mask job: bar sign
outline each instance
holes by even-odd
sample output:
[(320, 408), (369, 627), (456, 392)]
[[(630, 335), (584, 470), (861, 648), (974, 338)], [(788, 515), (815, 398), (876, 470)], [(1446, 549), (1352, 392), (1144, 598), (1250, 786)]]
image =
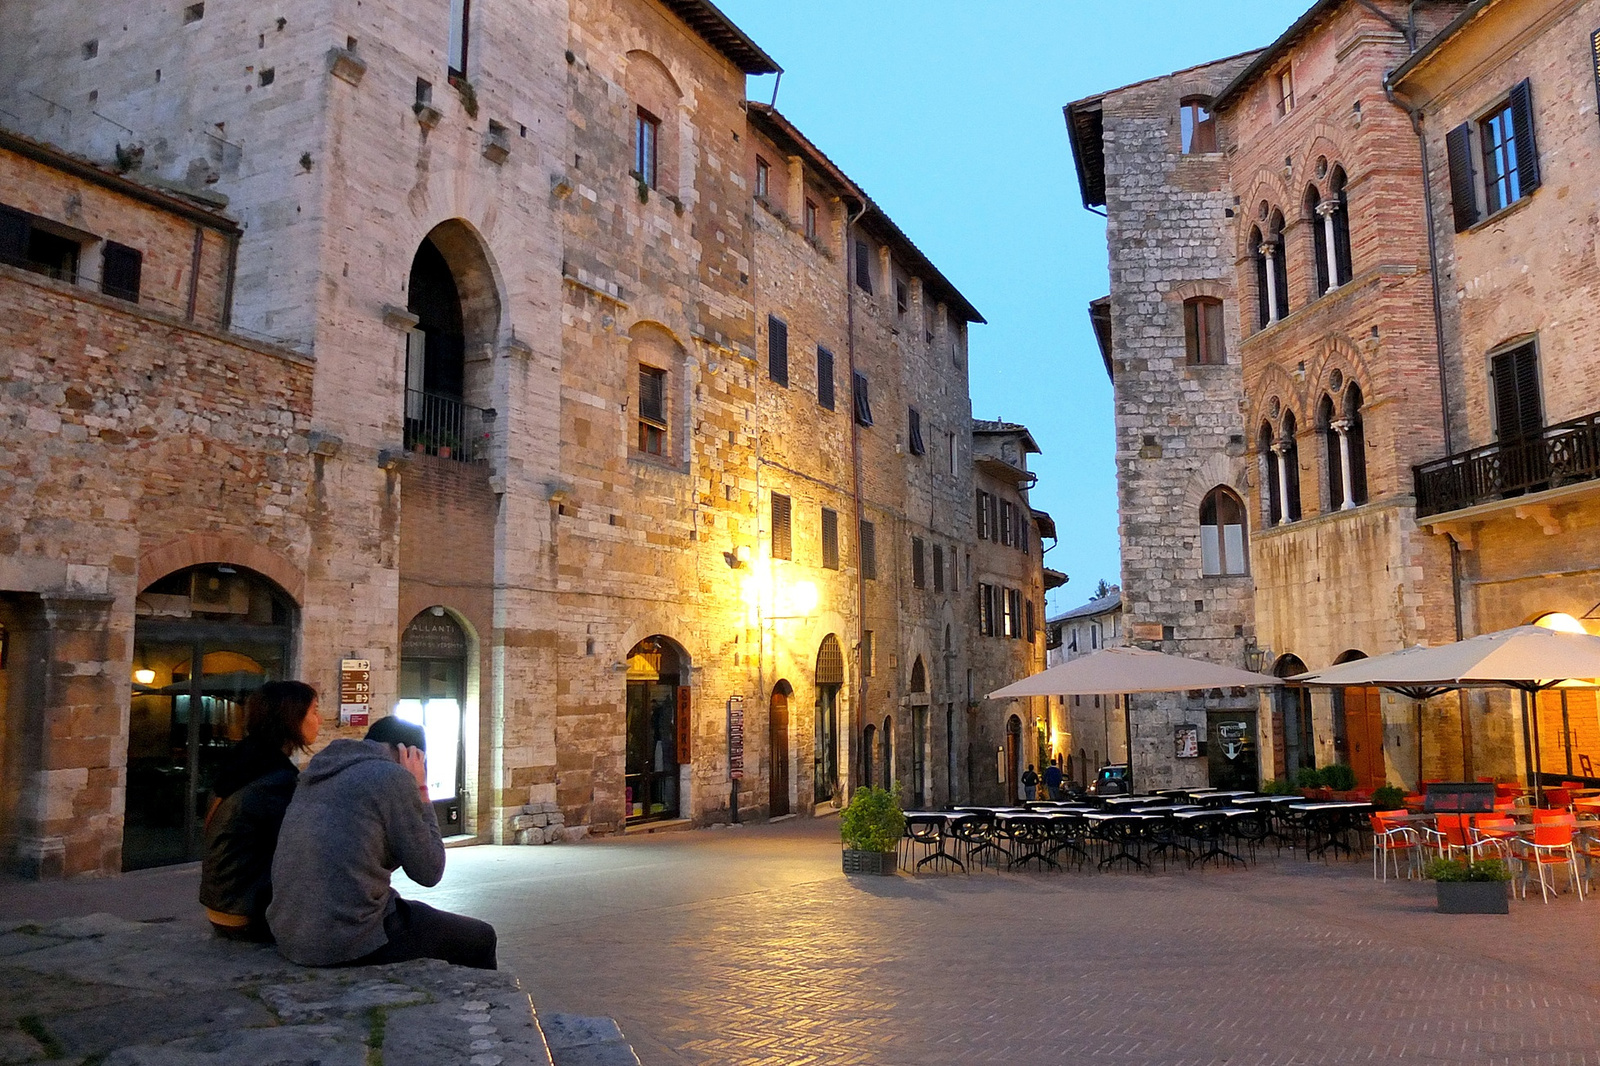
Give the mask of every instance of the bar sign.
[(342, 659), (340, 663), (339, 684), (340, 721), (343, 726), (366, 727), (369, 723), (372, 690), (370, 660), (360, 659)]

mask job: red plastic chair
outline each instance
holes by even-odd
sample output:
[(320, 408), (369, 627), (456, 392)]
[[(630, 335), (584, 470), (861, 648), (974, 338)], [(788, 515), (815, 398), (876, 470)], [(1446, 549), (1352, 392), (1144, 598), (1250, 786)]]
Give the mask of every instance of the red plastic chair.
[(1405, 855), (1408, 865), (1406, 877), (1410, 878), (1419, 871), (1422, 846), (1419, 834), (1409, 827), (1393, 821), (1396, 812), (1376, 812), (1369, 817), (1374, 836), (1374, 875), (1378, 878), (1381, 864), (1381, 879), (1386, 881), (1390, 857), (1393, 856), (1397, 877), (1400, 873), (1400, 857)]
[(1570, 881), (1581, 901), (1583, 897), (1583, 887), (1577, 867), (1576, 834), (1576, 819), (1570, 812), (1534, 811), (1533, 840), (1517, 840), (1514, 845), (1523, 868), (1523, 898), (1527, 896), (1527, 872), (1530, 867), (1538, 871), (1543, 899), (1547, 904), (1549, 894), (1554, 888), (1553, 871), (1547, 876), (1546, 871), (1556, 866), (1567, 865)]

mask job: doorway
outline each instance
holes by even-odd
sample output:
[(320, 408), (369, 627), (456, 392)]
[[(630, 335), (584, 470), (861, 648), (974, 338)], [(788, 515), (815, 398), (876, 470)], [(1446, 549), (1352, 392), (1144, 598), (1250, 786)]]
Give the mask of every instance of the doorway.
[(429, 789), (441, 833), (447, 837), (465, 832), (465, 708), (470, 642), (464, 628), (441, 606), (433, 606), (413, 618), (402, 635), (399, 698), (395, 712), (398, 717), (423, 727), (426, 737), (426, 767)]
[(1005, 802), (1018, 802), (1021, 798), (1019, 791), (1020, 771), (1022, 724), (1018, 716), (1012, 714), (1007, 723), (1005, 737), (1005, 752), (1002, 779)]
[[(1315, 766), (1314, 738), (1309, 692), (1303, 685), (1285, 684), (1274, 690), (1273, 722), (1274, 760), (1275, 778), (1293, 783), (1299, 770)], [(1286, 654), (1278, 659), (1273, 668), (1274, 677), (1285, 678), (1308, 672), (1305, 664), (1294, 654)]]
[(128, 740), (126, 801), (123, 839), (124, 872), (199, 859), (204, 819), (211, 805), (211, 783), (231, 748), (245, 733), (244, 703), (264, 682), (288, 678), (295, 607), (283, 590), (258, 574), (219, 563), (180, 571), (154, 583), (137, 598)]
[(820, 643), (814, 673), (817, 693), (814, 710), (813, 799), (818, 804), (837, 801), (840, 797), (840, 752), (839, 698), (845, 676), (842, 649), (836, 636), (830, 633)]
[(1209, 782), (1212, 788), (1255, 790), (1260, 783), (1256, 712), (1252, 710), (1207, 711), (1208, 755)]
[(687, 753), (679, 738), (688, 726), (687, 704), (688, 688), (680, 684), (687, 663), (674, 644), (664, 637), (656, 636), (640, 642), (630, 651), (627, 663), (625, 799), (627, 820), (636, 822), (677, 818), (680, 811), (680, 758)]
[(789, 796), (790, 781), (789, 762), (789, 704), (792, 691), (787, 682), (780, 682), (771, 695), (769, 711), (769, 749), (771, 760), (769, 775), (769, 817), (779, 817), (790, 813)]

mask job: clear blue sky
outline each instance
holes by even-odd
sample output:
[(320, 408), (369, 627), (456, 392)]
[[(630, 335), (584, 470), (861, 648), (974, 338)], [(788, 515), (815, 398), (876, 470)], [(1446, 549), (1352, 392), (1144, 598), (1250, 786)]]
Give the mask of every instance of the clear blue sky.
[[(1099, 578), (1120, 581), (1110, 387), (1087, 320), (1086, 304), (1108, 291), (1103, 220), (1083, 209), (1062, 116), (1062, 105), (1093, 93), (1269, 44), (1310, 5), (1310, 0), (1220, 0), (1184, 4), (1167, 0), (855, 0), (718, 0), (720, 7), (785, 68), (776, 104), (880, 204), (990, 322), (972, 330), (970, 377), (974, 416), (1027, 423), (1042, 448), (1033, 503), (1054, 515), (1062, 539), (1045, 560), (1072, 580), (1049, 599), (1052, 613), (1086, 601)], [(750, 98), (770, 100), (773, 78), (750, 78)]]

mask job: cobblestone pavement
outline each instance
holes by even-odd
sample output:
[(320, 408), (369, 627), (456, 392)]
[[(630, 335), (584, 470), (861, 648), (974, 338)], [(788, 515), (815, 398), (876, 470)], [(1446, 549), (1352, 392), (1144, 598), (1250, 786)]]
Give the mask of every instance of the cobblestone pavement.
[[(646, 1066), (701, 1064), (1123, 1063), (1230, 1064), (1357, 1062), (1600, 1064), (1600, 900), (1515, 901), (1510, 916), (1439, 916), (1428, 883), (1374, 883), (1368, 862), (1307, 863), (1288, 851), (1253, 868), (1143, 874), (981, 874), (846, 880), (840, 873), (835, 819), (545, 847), (452, 850), (446, 880), (436, 889), (402, 888), (409, 895), (492, 920), (500, 931), (502, 963), (518, 974), (540, 1011), (614, 1016)], [(185, 907), (194, 883), (180, 871), (147, 878), (152, 891), (121, 891), (115, 906), (161, 911), (161, 893)], [(28, 902), (14, 885), (0, 892), (0, 917)]]

